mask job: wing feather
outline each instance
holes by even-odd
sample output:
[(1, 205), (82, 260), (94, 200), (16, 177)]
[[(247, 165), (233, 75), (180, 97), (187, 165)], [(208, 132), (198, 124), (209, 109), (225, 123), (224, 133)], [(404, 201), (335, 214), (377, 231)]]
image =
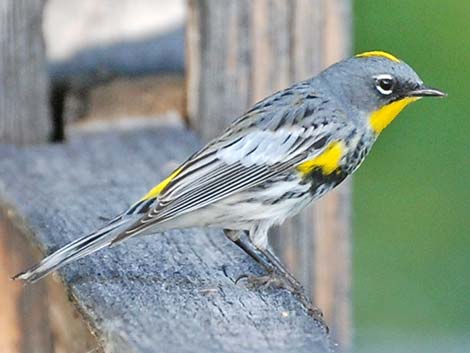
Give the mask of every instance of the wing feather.
[[(269, 105), (277, 99), (275, 95), (257, 105), (244, 116), (239, 119), (223, 134), (187, 160), (182, 166), (178, 175), (168, 183), (156, 200), (154, 206), (149, 210), (117, 240), (137, 234), (155, 224), (204, 207), (224, 198), (262, 183), (321, 153), (331, 140), (331, 132), (337, 128), (345, 125), (344, 119), (338, 119), (330, 112), (323, 112), (323, 115), (328, 116), (328, 124), (314, 122), (319, 118), (311, 116), (319, 102), (311, 93), (307, 95), (293, 95), (289, 93), (283, 104), (277, 103), (276, 107)], [(292, 105), (297, 105), (297, 109), (292, 109)], [(278, 97), (284, 92), (277, 92)]]

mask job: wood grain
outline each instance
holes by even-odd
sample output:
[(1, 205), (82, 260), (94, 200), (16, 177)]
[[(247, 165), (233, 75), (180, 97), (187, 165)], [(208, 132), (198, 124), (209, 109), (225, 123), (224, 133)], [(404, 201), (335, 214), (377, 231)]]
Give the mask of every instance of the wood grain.
[(0, 138), (0, 142), (21, 145), (47, 142), (50, 136), (52, 123), (49, 115), (48, 100), (48, 80), (46, 71), (45, 50), (42, 35), (42, 13), (44, 0), (5, 0), (0, 2)]
[[(191, 0), (190, 4), (187, 34), (187, 66), (188, 116), (192, 127), (206, 140), (215, 136), (258, 100), (297, 81), (313, 76), (326, 66), (349, 55), (351, 44), (351, 0), (345, 0), (267, 0), (245, 1), (213, 0)], [(335, 337), (340, 341), (343, 351), (348, 351), (351, 344), (351, 314), (350, 293), (351, 271), (350, 194), (351, 184), (347, 183), (278, 229), (273, 229), (271, 237), (273, 246), (288, 266), (302, 282), (317, 304), (323, 311)]]
[[(52, 291), (50, 297), (49, 322), (53, 333), (56, 352), (102, 351), (107, 352), (218, 352), (328, 352), (332, 348), (323, 326), (308, 315), (298, 301), (288, 291), (271, 289), (253, 290), (243, 283), (235, 284), (234, 279), (245, 273), (262, 274), (261, 268), (216, 230), (193, 229), (184, 231), (179, 230), (133, 239), (120, 246), (104, 250), (66, 266), (54, 277), (47, 278), (59, 287), (59, 298)], [(103, 224), (100, 217), (110, 217), (123, 210), (171, 171), (175, 166), (198, 148), (199, 144), (194, 135), (182, 128), (150, 127), (121, 130), (107, 127), (104, 132), (72, 133), (68, 144), (21, 149), (0, 146), (0, 210), (11, 215), (10, 220), (29, 243), (47, 253)], [(23, 262), (7, 269), (9, 277), (24, 268)], [(70, 336), (81, 337), (81, 350), (74, 347)], [(25, 293), (36, 289), (37, 283), (24, 288)], [(73, 309), (67, 314), (63, 299)], [(73, 321), (73, 316), (83, 324), (77, 326)]]

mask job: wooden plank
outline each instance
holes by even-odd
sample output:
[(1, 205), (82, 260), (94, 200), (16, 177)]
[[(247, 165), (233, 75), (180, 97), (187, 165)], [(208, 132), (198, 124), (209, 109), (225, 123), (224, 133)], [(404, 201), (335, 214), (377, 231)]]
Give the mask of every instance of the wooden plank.
[[(50, 325), (61, 341), (53, 340), (59, 352), (80, 352), (71, 346), (74, 341), (64, 337), (66, 333), (83, 337), (84, 327), (88, 333), (86, 342), (96, 342), (94, 346), (83, 346), (81, 351), (130, 352), (218, 352), (329, 352), (331, 347), (324, 328), (309, 315), (289, 291), (270, 289), (252, 290), (242, 283), (235, 284), (234, 279), (245, 273), (263, 273), (262, 269), (237, 247), (227, 240), (220, 230), (178, 230), (131, 240), (120, 246), (102, 251), (64, 267), (59, 274), (48, 279), (56, 288), (66, 306), (57, 303), (57, 295), (49, 288), (50, 301), (56, 307), (49, 312)], [(195, 136), (183, 128), (149, 127), (122, 130), (105, 127), (104, 131), (72, 134), (68, 144), (26, 148), (0, 147), (0, 208), (28, 242), (46, 254), (103, 223), (100, 217), (110, 217), (123, 210), (168, 173), (180, 162), (196, 149), (199, 144)], [(23, 262), (8, 268), (9, 276), (24, 268)], [(69, 318), (77, 316), (82, 324), (79, 329)], [(34, 284), (24, 288), (25, 293), (38, 287)]]
[[(187, 34), (187, 66), (188, 115), (191, 126), (206, 140), (218, 134), (253, 103), (262, 98), (297, 81), (313, 76), (326, 66), (347, 56), (350, 52), (351, 32), (351, 0), (296, 0), (290, 1), (274, 0), (241, 1), (217, 0), (190, 0)], [(301, 281), (316, 303), (323, 311), (334, 335), (346, 352), (351, 342), (350, 278), (351, 274), (350, 233), (350, 184), (347, 183), (278, 229), (273, 230), (271, 237), (274, 248)]]
[(47, 142), (50, 136), (52, 123), (49, 116), (48, 99), (48, 80), (46, 71), (44, 43), (42, 36), (42, 13), (44, 0), (5, 0), (0, 2), (0, 139), (1, 143), (12, 143), (22, 145), (27, 144)]

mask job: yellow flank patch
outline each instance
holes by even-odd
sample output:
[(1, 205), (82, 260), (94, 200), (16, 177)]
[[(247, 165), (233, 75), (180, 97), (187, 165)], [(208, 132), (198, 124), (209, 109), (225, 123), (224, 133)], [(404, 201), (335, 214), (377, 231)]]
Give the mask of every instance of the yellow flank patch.
[(421, 97), (408, 97), (391, 103), (383, 107), (372, 113), (369, 119), (371, 126), (375, 133), (378, 134), (390, 124), (407, 105), (419, 99)]
[(176, 170), (169, 176), (160, 183), (154, 187), (146, 194), (139, 200), (142, 201), (150, 199), (157, 197), (166, 186), (180, 173), (181, 169), (182, 168), (180, 168)]
[(391, 54), (383, 51), (371, 51), (362, 53), (356, 55), (356, 57), (381, 57), (386, 58), (392, 61), (400, 63), (400, 61), (398, 58)]
[(325, 176), (333, 173), (339, 166), (340, 161), (343, 154), (343, 144), (340, 142), (331, 142), (328, 146), (321, 154), (310, 160), (304, 162), (297, 166), (297, 170), (301, 173), (305, 175), (311, 173), (315, 168), (320, 168)]

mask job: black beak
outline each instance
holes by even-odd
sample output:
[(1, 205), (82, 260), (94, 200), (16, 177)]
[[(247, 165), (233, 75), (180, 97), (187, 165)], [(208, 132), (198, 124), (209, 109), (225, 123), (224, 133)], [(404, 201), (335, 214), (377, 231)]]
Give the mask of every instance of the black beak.
[(411, 91), (407, 94), (407, 96), (412, 97), (445, 97), (448, 95), (447, 94), (437, 89), (431, 88), (425, 86), (421, 86), (421, 87)]

